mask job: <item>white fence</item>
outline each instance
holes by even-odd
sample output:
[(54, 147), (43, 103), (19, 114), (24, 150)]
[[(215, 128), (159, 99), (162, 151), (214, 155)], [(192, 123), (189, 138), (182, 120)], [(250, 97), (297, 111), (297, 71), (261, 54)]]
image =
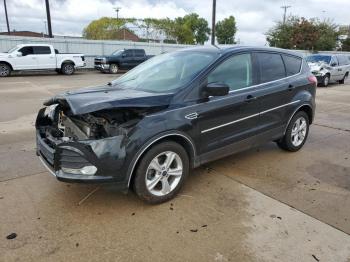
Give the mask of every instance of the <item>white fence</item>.
[[(95, 56), (108, 55), (115, 51), (115, 50), (127, 48), (140, 48), (145, 49), (146, 53), (150, 55), (156, 55), (161, 53), (168, 52), (187, 47), (191, 45), (165, 44), (156, 43), (134, 42), (121, 41), (97, 40), (76, 39), (62, 38), (46, 38), (26, 37), (10, 36), (0, 35), (0, 52), (4, 52), (19, 44), (38, 44), (42, 43), (51, 44), (61, 53), (81, 53), (85, 54), (87, 64), (86, 68), (93, 68), (93, 61)], [(335, 53), (341, 53), (350, 54), (350, 52), (343, 52), (325, 51), (324, 53), (334, 54)], [(298, 50), (293, 50), (305, 55), (310, 54), (308, 51)]]
[(93, 60), (95, 56), (108, 55), (119, 49), (130, 48), (140, 48), (145, 49), (146, 53), (150, 55), (156, 55), (161, 53), (168, 52), (187, 47), (190, 45), (165, 44), (155, 43), (135, 42), (119, 41), (97, 40), (75, 39), (53, 38), (20, 37), (16, 36), (8, 36), (0, 35), (0, 52), (5, 52), (11, 48), (19, 44), (39, 44), (41, 43), (50, 44), (61, 53), (81, 53), (85, 54), (88, 69), (93, 67)]

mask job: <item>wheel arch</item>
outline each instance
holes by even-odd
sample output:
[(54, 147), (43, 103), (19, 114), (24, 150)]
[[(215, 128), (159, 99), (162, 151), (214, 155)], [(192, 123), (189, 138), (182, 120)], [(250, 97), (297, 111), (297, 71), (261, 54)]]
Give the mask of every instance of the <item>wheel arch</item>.
[(13, 71), (14, 70), (12, 65), (8, 62), (6, 61), (1, 61), (0, 59), (0, 63), (7, 64), (9, 67), (10, 65), (11, 70)]
[(284, 132), (284, 135), (291, 121), (295, 114), (301, 111), (305, 112), (308, 116), (310, 122), (308, 123), (311, 124), (312, 124), (313, 121), (314, 111), (311, 105), (305, 103), (296, 108), (293, 113), (289, 119)]
[(138, 165), (144, 154), (146, 153), (154, 146), (165, 141), (171, 141), (175, 142), (179, 144), (184, 148), (188, 155), (190, 164), (190, 167), (195, 167), (196, 150), (195, 145), (191, 138), (181, 132), (172, 132), (174, 133), (169, 133), (158, 136), (157, 137), (152, 139), (145, 144), (139, 151), (136, 155), (131, 163), (128, 173), (128, 182), (127, 186), (130, 187), (131, 182)]
[(75, 67), (75, 65), (74, 61), (70, 60), (64, 60), (61, 64), (61, 69), (63, 65), (66, 64), (73, 64)]

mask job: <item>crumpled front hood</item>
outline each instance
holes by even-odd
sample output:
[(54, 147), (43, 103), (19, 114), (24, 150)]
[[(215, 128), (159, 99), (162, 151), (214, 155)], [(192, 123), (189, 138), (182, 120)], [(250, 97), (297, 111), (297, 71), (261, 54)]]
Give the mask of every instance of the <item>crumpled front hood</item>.
[(63, 100), (67, 102), (73, 114), (78, 115), (97, 111), (107, 109), (133, 107), (148, 107), (165, 106), (169, 105), (170, 101), (174, 94), (160, 94), (131, 89), (127, 89), (114, 87), (107, 85), (98, 87), (81, 89), (75, 91), (71, 91), (58, 95), (43, 104), (47, 105), (51, 105)]
[(7, 53), (0, 53), (0, 57), (6, 57), (10, 54)]
[(328, 66), (326, 63), (321, 62), (315, 63), (310, 63), (312, 62), (308, 63), (309, 66), (311, 71), (319, 71)]

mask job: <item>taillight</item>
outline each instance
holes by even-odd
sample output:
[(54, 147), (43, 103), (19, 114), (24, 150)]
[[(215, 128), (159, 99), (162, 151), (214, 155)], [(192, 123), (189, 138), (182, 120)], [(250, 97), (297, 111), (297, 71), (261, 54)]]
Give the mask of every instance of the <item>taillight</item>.
[(314, 75), (310, 75), (308, 78), (308, 81), (316, 87), (317, 87), (318, 81), (317, 83), (317, 79)]

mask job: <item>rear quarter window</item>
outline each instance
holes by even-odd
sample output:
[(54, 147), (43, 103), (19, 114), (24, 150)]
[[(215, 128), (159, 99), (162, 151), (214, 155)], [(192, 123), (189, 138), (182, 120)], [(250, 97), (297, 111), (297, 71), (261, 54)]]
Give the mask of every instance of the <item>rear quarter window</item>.
[(286, 55), (282, 55), (283, 60), (285, 65), (286, 70), (286, 74), (287, 76), (291, 76), (299, 73), (301, 69), (302, 61), (302, 59), (297, 57)]
[(35, 46), (33, 47), (34, 51), (34, 54), (51, 54), (51, 50), (50, 47), (46, 46)]
[(284, 63), (280, 54), (276, 53), (256, 53), (260, 66), (260, 83), (264, 83), (273, 81), (286, 77), (286, 75)]

